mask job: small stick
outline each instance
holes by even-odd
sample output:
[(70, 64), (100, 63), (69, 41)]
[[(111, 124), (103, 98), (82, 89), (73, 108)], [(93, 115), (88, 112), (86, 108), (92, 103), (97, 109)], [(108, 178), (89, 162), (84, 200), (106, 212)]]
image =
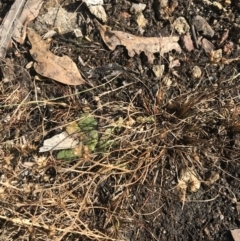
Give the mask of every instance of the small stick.
[(199, 47), (197, 41), (196, 33), (195, 28), (193, 24), (191, 24), (191, 30), (193, 37), (193, 39), (195, 43), (196, 48), (198, 49)]

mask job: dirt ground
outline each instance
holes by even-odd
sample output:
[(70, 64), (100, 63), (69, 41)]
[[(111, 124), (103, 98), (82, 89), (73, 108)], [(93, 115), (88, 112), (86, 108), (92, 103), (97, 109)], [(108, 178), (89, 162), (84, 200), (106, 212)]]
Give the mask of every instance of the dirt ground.
[[(54, 36), (48, 39), (51, 52), (58, 56), (67, 55), (75, 62), (86, 82), (82, 85), (70, 86), (40, 75), (29, 63), (35, 59), (29, 52), (34, 46), (27, 37), (22, 45), (14, 42), (9, 48), (5, 59), (1, 59), (0, 104), (0, 240), (130, 240), (145, 241), (149, 240), (174, 241), (198, 240), (239, 241), (231, 236), (231, 230), (240, 228), (240, 42), (240, 5), (238, 0), (207, 1), (191, 0), (187, 1), (141, 0), (105, 0), (103, 5), (107, 18), (106, 24), (112, 31), (116, 30), (139, 36), (150, 37), (161, 37), (178, 36), (181, 53), (174, 49), (163, 54), (155, 53), (152, 64), (145, 51), (130, 57), (126, 46), (120, 45), (111, 51), (101, 35), (94, 16), (84, 2), (75, 0), (46, 0), (42, 6), (38, 18), (27, 25), (41, 36), (57, 27), (40, 24), (39, 18), (46, 15), (50, 8), (63, 9), (72, 14), (76, 13), (77, 28), (81, 29), (82, 37), (75, 37), (73, 29), (63, 32), (59, 28)], [(97, 123), (98, 145), (106, 130), (111, 130), (109, 144), (105, 149), (83, 150), (83, 154), (69, 159), (57, 158), (58, 151), (38, 152), (45, 140), (59, 134), (80, 117), (81, 113), (90, 113)], [(187, 42), (184, 38), (188, 33), (179, 33), (174, 27), (174, 21), (180, 17), (184, 17), (189, 26), (188, 32), (194, 47), (188, 51)], [(146, 5), (142, 13), (147, 23), (143, 28), (137, 20), (139, 15), (131, 9), (134, 4), (142, 3)], [(13, 1), (1, 1), (0, 6), (0, 18), (4, 18)], [(207, 27), (199, 30), (194, 21), (195, 16), (202, 16), (201, 25)], [(220, 48), (223, 54), (219, 59), (215, 55)], [(155, 70), (164, 65), (164, 69), (160, 74)]]

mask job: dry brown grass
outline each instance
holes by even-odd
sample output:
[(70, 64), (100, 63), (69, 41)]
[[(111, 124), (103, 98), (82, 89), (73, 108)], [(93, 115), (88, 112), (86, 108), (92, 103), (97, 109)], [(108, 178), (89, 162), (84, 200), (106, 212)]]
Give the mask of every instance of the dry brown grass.
[[(77, 158), (71, 161), (56, 160), (55, 152), (42, 155), (38, 154), (38, 149), (46, 135), (53, 133), (57, 129), (63, 128), (71, 122), (76, 121), (80, 113), (85, 107), (81, 98), (86, 98), (85, 94), (107, 87), (114, 79), (93, 88), (74, 93), (74, 89), (70, 89), (59, 85), (54, 95), (58, 92), (60, 97), (53, 97), (51, 92), (46, 85), (33, 82), (27, 80), (23, 82), (1, 83), (0, 89), (1, 113), (1, 137), (3, 141), (0, 147), (0, 163), (1, 167), (0, 184), (1, 208), (0, 217), (2, 228), (1, 240), (25, 240), (29, 238), (33, 240), (74, 240), (78, 238), (82, 240), (128, 240), (128, 230), (134, 229), (134, 223), (139, 223), (150, 235), (153, 239), (157, 240), (153, 233), (144, 226), (138, 218), (141, 210), (135, 208), (136, 197), (143, 195), (146, 190), (146, 199), (141, 208), (147, 207), (148, 212), (140, 213), (154, 220), (160, 214), (162, 206), (153, 198), (167, 196), (174, 197), (177, 203), (181, 199), (177, 191), (177, 179), (180, 170), (190, 166), (199, 174), (198, 178), (204, 181), (204, 168), (216, 166), (220, 158), (225, 161), (236, 160), (240, 157), (236, 148), (230, 143), (234, 141), (232, 135), (239, 132), (240, 128), (238, 95), (234, 94), (234, 90), (238, 87), (239, 73), (230, 78), (211, 86), (196, 87), (193, 91), (186, 91), (185, 87), (180, 85), (174, 87), (180, 94), (176, 96), (168, 94), (171, 87), (163, 85), (160, 89), (164, 94), (158, 95), (155, 104), (148, 93), (149, 89), (142, 91), (146, 86), (130, 95), (130, 101), (124, 101), (114, 100), (113, 95), (128, 91), (127, 86), (101, 92), (98, 96), (101, 101), (97, 103), (93, 100), (86, 104), (98, 121), (99, 125), (99, 134), (103, 133), (106, 127), (122, 117), (124, 121), (112, 137), (114, 143), (107, 153), (93, 153), (87, 158)], [(139, 79), (135, 79), (135, 84), (142, 83)], [(30, 92), (28, 85), (35, 89)]]

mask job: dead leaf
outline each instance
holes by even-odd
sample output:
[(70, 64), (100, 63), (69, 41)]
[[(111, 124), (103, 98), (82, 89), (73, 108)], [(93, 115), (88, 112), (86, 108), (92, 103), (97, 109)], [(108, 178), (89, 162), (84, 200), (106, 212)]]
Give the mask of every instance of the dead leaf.
[(23, 10), (23, 8), (26, 2), (26, 0), (16, 0), (11, 7), (11, 8), (8, 13), (4, 18), (0, 27), (0, 58), (5, 58), (8, 47), (15, 27), (18, 21), (18, 19), (21, 14)]
[(43, 0), (28, 0), (25, 5), (22, 12), (20, 17), (18, 20), (16, 25), (14, 29), (13, 36), (14, 40), (20, 43), (21, 44), (23, 44), (26, 37), (27, 25), (30, 21), (34, 20), (38, 15), (40, 10), (43, 3)]
[(201, 181), (197, 178), (197, 174), (196, 173), (193, 169), (189, 168), (188, 168), (181, 170), (180, 175), (177, 186), (180, 192), (180, 199), (184, 205), (185, 202), (187, 190), (191, 193), (196, 192), (198, 191), (201, 185)]
[(217, 42), (218, 47), (219, 46), (224, 43), (227, 39), (229, 35), (229, 30), (227, 30), (229, 29), (225, 30), (221, 37)]
[(51, 138), (44, 140), (43, 146), (41, 147), (40, 147), (39, 151), (40, 153), (45, 152), (56, 150), (71, 149), (75, 147), (79, 144), (79, 140), (75, 139), (74, 137), (69, 135), (67, 131), (65, 131), (61, 133), (56, 135)]
[(80, 73), (76, 65), (68, 56), (64, 56), (60, 57), (55, 55), (49, 51), (49, 44), (42, 40), (40, 36), (32, 30), (28, 29), (28, 38), (31, 43), (32, 47), (30, 53), (35, 62), (34, 64), (34, 68), (37, 73), (41, 75), (59, 82), (70, 85), (80, 85), (85, 82)]
[(240, 241), (240, 229), (235, 229), (230, 231), (234, 240), (235, 241)]
[(172, 50), (176, 50), (177, 52), (181, 52), (181, 49), (178, 43), (179, 37), (141, 37), (130, 34), (125, 32), (119, 31), (112, 31), (108, 30), (106, 26), (101, 25), (96, 19), (95, 22), (100, 32), (102, 38), (110, 50), (114, 50), (118, 45), (124, 45), (128, 51), (129, 56), (132, 57), (136, 54), (141, 54), (139, 53), (144, 52), (148, 58), (149, 63), (153, 63), (154, 57), (154, 53), (159, 53), (162, 55)]

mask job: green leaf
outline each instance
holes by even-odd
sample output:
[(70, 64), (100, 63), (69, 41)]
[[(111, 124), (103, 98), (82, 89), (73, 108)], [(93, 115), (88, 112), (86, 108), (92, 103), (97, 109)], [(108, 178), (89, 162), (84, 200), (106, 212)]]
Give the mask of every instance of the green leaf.
[(93, 115), (92, 115), (88, 113), (84, 113), (80, 115), (80, 118), (77, 124), (78, 128), (77, 129), (74, 123), (72, 126), (69, 126), (69, 132), (71, 133), (76, 131), (73, 130), (77, 130), (79, 128), (78, 132), (74, 134), (75, 138), (79, 138), (81, 142), (80, 141), (80, 145), (72, 149), (59, 151), (57, 155), (57, 159), (69, 159), (77, 157), (81, 157), (83, 153), (83, 145), (88, 147), (89, 152), (93, 152), (98, 142), (98, 135), (97, 124), (98, 124)]
[(82, 145), (79, 145), (79, 146), (72, 149), (62, 150), (57, 153), (57, 159), (71, 159), (77, 157), (81, 157), (82, 155)]
[(78, 123), (80, 130), (84, 132), (91, 130), (97, 129), (97, 124), (98, 124), (94, 117), (94, 116), (90, 115), (92, 114), (86, 113), (82, 113), (80, 117), (80, 119)]
[(98, 142), (98, 131), (96, 130), (92, 130), (87, 133), (86, 134), (87, 139), (83, 141), (84, 145), (87, 145), (89, 150), (91, 151), (95, 151), (94, 150)]

